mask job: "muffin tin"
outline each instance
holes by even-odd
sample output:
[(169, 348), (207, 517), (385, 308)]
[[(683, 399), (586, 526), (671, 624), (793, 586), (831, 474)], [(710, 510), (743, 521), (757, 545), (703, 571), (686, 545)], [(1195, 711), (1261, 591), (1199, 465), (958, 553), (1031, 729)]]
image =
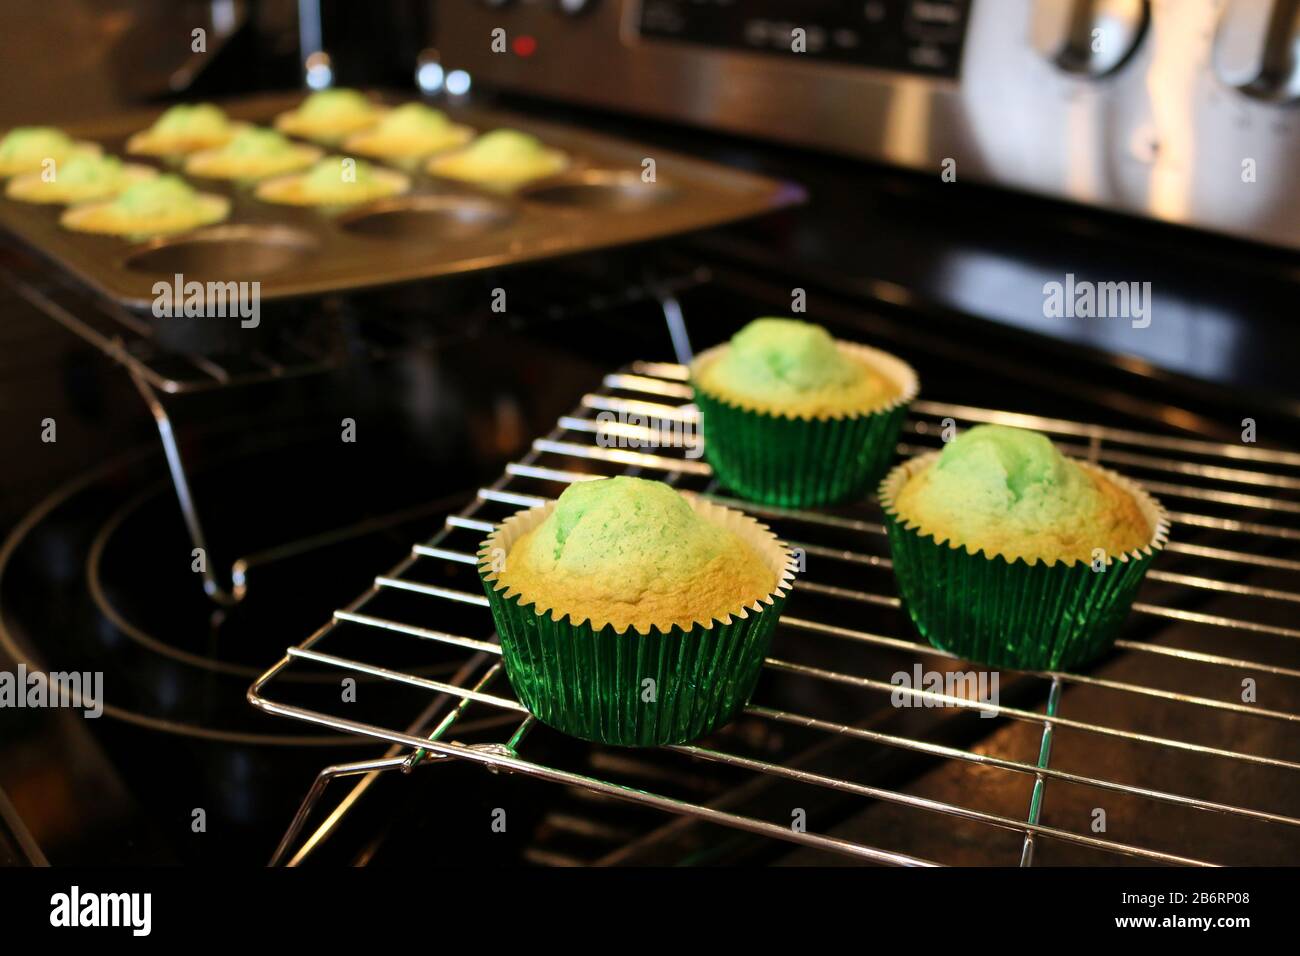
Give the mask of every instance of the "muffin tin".
[[(233, 206), (227, 222), (188, 233), (141, 242), (69, 232), (58, 225), (59, 207), (42, 207), (0, 198), (0, 225), (108, 297), (129, 308), (148, 308), (154, 300), (153, 284), (182, 272), (186, 280), (260, 281), (262, 300), (329, 293), (462, 273), (661, 238), (724, 224), (801, 202), (805, 195), (798, 186), (639, 144), (496, 111), (454, 107), (447, 110), (452, 119), (482, 132), (505, 126), (529, 132), (570, 154), (571, 166), (561, 174), (500, 193), (429, 176), (421, 168), (411, 172), (413, 189), (405, 195), (345, 209), (299, 208), (260, 202), (249, 187), (185, 176), (200, 191), (230, 196)], [(160, 110), (121, 115), (66, 128), (75, 139), (91, 139), (119, 156), (129, 135), (152, 124)], [(298, 94), (248, 98), (221, 104), (232, 118), (266, 124), (302, 99)], [(653, 157), (657, 182), (642, 181), (642, 161)]]

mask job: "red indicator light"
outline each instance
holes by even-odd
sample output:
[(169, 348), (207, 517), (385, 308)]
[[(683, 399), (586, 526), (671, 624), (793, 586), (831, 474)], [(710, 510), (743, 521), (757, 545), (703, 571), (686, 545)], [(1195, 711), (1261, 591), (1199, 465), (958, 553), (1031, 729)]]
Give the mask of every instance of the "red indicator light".
[(530, 35), (519, 35), (514, 38), (512, 42), (512, 48), (514, 53), (521, 57), (529, 57), (536, 51), (537, 45), (536, 39)]

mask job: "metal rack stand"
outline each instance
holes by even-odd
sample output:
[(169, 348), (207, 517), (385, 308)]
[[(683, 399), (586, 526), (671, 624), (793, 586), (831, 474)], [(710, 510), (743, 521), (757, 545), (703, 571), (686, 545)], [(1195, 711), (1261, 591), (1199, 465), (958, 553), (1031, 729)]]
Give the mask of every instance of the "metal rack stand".
[[(867, 862), (931, 866), (935, 862), (862, 840), (808, 831), (705, 803), (687, 801), (528, 758), (526, 744), (536, 724), (508, 690), (484, 597), (467, 571), (481, 538), (513, 510), (543, 503), (568, 483), (623, 472), (656, 476), (761, 516), (808, 555), (810, 571), (801, 575), (778, 631), (820, 640), (949, 660), (953, 656), (920, 643), (908, 628), (883, 634), (853, 625), (871, 611), (897, 612), (883, 530), (874, 502), (836, 512), (792, 511), (737, 501), (720, 492), (708, 465), (676, 449), (636, 450), (597, 441), (602, 434), (642, 440), (653, 437), (643, 425), (597, 420), (601, 411), (638, 413), (686, 423), (696, 421), (685, 366), (641, 362), (610, 376), (527, 455), (401, 563), (268, 670), (248, 691), (249, 702), (263, 711), (389, 742), (396, 748), (384, 759), (323, 770), (272, 861), (288, 859), (332, 778), (413, 767), (454, 757), (499, 772), (516, 773)], [(1300, 551), (1300, 454), (1116, 429), (966, 406), (916, 402), (899, 451), (906, 456), (935, 448), (945, 418), (962, 425), (995, 421), (1044, 431), (1069, 453), (1122, 468), (1163, 498), (1174, 523), (1174, 537), (1135, 605), (1129, 631), (1116, 643), (1118, 653), (1289, 685), (1284, 701), (1297, 689), (1295, 605), (1300, 602), (1300, 561), (1276, 553)], [(1049, 782), (1057, 781), (1122, 795), (1154, 808), (1179, 807), (1264, 827), (1300, 848), (1300, 818), (1267, 809), (1268, 794), (1245, 792), (1231, 801), (1205, 799), (1169, 783), (1156, 786), (1052, 766), (1054, 736), (1067, 730), (1106, 744), (1278, 773), (1294, 786), (1300, 763), (1295, 754), (1252, 751), (1247, 738), (1203, 741), (1068, 713), (1064, 690), (1090, 687), (1119, 695), (1145, 718), (1167, 717), (1177, 709), (1294, 725), (1300, 722), (1300, 707), (1279, 707), (1195, 694), (1157, 682), (1137, 683), (1081, 673), (1036, 672), (1018, 675), (1046, 686), (1041, 710), (981, 702), (921, 689), (902, 690), (915, 703), (986, 712), (1039, 730), (1038, 759), (1017, 760), (851, 722), (765, 706), (761, 689), (744, 718), (774, 727), (793, 727), (1031, 779), (1032, 799), (1023, 819), (741, 754), (726, 730), (699, 744), (664, 749), (712, 767), (726, 768), (1019, 834), (1021, 865), (1031, 865), (1042, 841), (1056, 841), (1146, 863), (1216, 865), (1193, 848), (1163, 849), (1045, 824), (1041, 815)], [(335, 669), (342, 675), (366, 675), (428, 692), (453, 704), (431, 728), (424, 722), (385, 725), (281, 699), (284, 671), (301, 666)], [(421, 641), (432, 652), (465, 654), (467, 679), (444, 683), (330, 651), (331, 640), (359, 631), (369, 640)], [(861, 692), (865, 710), (900, 690), (884, 673), (852, 673), (776, 657), (767, 659), (767, 681), (804, 679)], [(464, 743), (451, 738), (467, 712), (517, 716), (512, 731), (488, 743)], [(1202, 648), (1142, 640), (1142, 631), (1171, 622), (1192, 629)], [(1195, 596), (1241, 599), (1251, 611), (1231, 616), (1183, 607)], [(374, 612), (375, 605), (394, 593), (416, 598), (426, 610), (399, 618)], [(878, 587), (846, 587), (824, 581), (820, 568), (849, 565)], [(478, 625), (473, 633), (452, 633), (437, 626), (454, 609), (472, 608)], [(1272, 660), (1245, 658), (1228, 642), (1248, 635)], [(329, 833), (346, 807), (341, 805), (316, 829), (296, 859)], [(1286, 584), (1267, 588), (1234, 579), (1261, 570)], [(807, 616), (800, 599), (806, 594), (836, 613)], [(1195, 561), (1197, 574), (1168, 571), (1168, 567)], [(1159, 603), (1146, 597), (1152, 590), (1168, 597)]]
[[(107, 299), (87, 295), (73, 286), (52, 281), (39, 284), (23, 279), (6, 269), (0, 269), (0, 277), (24, 300), (94, 346), (125, 368), (155, 423), (164, 452), (170, 477), (192, 546), (212, 557), (176, 436), (168, 401), (221, 389), (237, 388), (328, 372), (362, 362), (378, 362), (419, 351), (431, 351), (446, 343), (379, 316), (359, 314), (353, 318), (357, 326), (353, 344), (315, 340), (303, 335), (278, 336), (274, 354), (255, 348), (230, 356), (213, 357), (160, 348), (149, 322)], [(649, 297), (658, 302), (675, 342), (687, 343), (677, 294), (707, 280), (707, 272), (699, 271), (660, 279), (652, 277), (600, 302), (605, 308)], [(243, 599), (245, 590), (237, 568), (219, 575), (213, 560), (207, 560), (201, 573), (204, 591), (218, 606), (231, 607)], [(579, 305), (552, 311), (536, 321), (560, 321), (591, 304), (585, 301)]]

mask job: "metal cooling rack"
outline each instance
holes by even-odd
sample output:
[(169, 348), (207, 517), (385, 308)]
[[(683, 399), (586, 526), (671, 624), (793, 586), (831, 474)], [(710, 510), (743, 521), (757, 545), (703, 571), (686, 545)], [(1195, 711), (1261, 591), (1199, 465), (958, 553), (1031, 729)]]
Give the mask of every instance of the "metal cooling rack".
[[(1300, 590), (1300, 454), (1108, 428), (1054, 419), (923, 401), (914, 404), (899, 452), (908, 456), (936, 447), (946, 419), (961, 427), (985, 421), (1045, 431), (1067, 452), (1119, 468), (1161, 496), (1174, 521), (1173, 539), (1146, 580), (1114, 659), (1153, 663), (1155, 679), (1136, 681), (1092, 674), (1045, 672), (1009, 675), (1038, 687), (1033, 706), (988, 705), (920, 688), (900, 691), (914, 702), (970, 718), (972, 708), (996, 713), (989, 726), (1026, 725), (1033, 732), (1034, 751), (1019, 759), (857, 719), (888, 708), (893, 667), (855, 672), (801, 662), (792, 651), (818, 640), (941, 663), (952, 656), (918, 642), (898, 607), (883, 530), (875, 503), (822, 512), (791, 511), (739, 501), (721, 493), (706, 462), (673, 447), (644, 451), (597, 440), (601, 433), (635, 439), (654, 437), (642, 424), (597, 419), (601, 412), (634, 413), (690, 423), (695, 418), (684, 365), (640, 362), (612, 376), (461, 513), (308, 639), (293, 647), (249, 689), (249, 702), (267, 712), (393, 743), (387, 757), (323, 770), (274, 858), (289, 859), (329, 780), (457, 759), (864, 861), (929, 866), (935, 862), (890, 847), (888, 827), (866, 838), (794, 829), (784, 820), (742, 813), (726, 800), (684, 799), (529, 756), (536, 723), (513, 697), (502, 671), (491, 618), (473, 570), (478, 541), (510, 512), (547, 501), (570, 482), (627, 472), (657, 477), (760, 516), (808, 557), (781, 622), (763, 683), (741, 721), (858, 742), (925, 758), (933, 764), (1017, 776), (1032, 788), (1024, 815), (990, 811), (973, 798), (959, 803), (750, 755), (734, 725), (694, 745), (633, 752), (648, 762), (691, 761), (696, 774), (742, 774), (818, 792), (1012, 834), (1019, 856), (987, 862), (1032, 865), (1038, 845), (1056, 841), (1102, 854), (1101, 861), (1215, 866), (1192, 845), (1156, 846), (1042, 822), (1049, 786), (1078, 786), (1136, 801), (1144, 812), (1205, 814), (1203, 823), (1264, 828), (1264, 839), (1300, 847), (1300, 818), (1268, 808), (1275, 798), (1300, 792), (1300, 753), (1260, 741), (1252, 726), (1300, 723), (1300, 629), (1295, 626)], [(367, 721), (345, 714), (346, 706), (287, 702), (281, 674), (294, 667), (324, 668), (396, 682), (448, 703), (439, 715), (433, 705), (413, 722)], [(1087, 772), (1052, 764), (1054, 740), (1068, 732), (1105, 749), (1134, 747), (1154, 775), (1170, 756), (1244, 780), (1231, 800), (1207, 799), (1181, 774), (1160, 784), (1124, 779), (1106, 763)], [(385, 640), (464, 656), (466, 680), (446, 683), (415, 676), (406, 669), (331, 651), (347, 636), (370, 648)], [(861, 713), (819, 715), (766, 705), (770, 690), (794, 679), (861, 696)], [(470, 712), (509, 720), (502, 733), (488, 741), (460, 742), (452, 736)], [(1069, 712), (1072, 691), (1112, 694), (1124, 706)], [(1246, 677), (1270, 688), (1265, 702), (1244, 702), (1232, 693)], [(328, 833), (358, 789), (309, 838), (295, 860)], [(1281, 781), (1265, 793), (1245, 781), (1261, 771)], [(1217, 695), (1187, 691), (1199, 675), (1221, 690)], [(455, 633), (442, 628), (452, 619), (474, 622)], [(404, 599), (400, 613), (383, 610), (394, 595)], [(1269, 586), (1240, 581), (1263, 574)], [(1209, 737), (1197, 720), (1209, 717)]]

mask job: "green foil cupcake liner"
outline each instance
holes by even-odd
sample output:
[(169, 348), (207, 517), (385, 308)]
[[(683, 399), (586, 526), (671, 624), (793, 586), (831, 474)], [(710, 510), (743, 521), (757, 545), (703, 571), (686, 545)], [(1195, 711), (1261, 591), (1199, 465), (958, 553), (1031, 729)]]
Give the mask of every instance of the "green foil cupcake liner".
[[(741, 497), (765, 504), (786, 507), (817, 507), (862, 497), (876, 483), (892, 461), (907, 409), (919, 390), (916, 374), (906, 363), (880, 350), (841, 341), (836, 344), (897, 385), (900, 393), (891, 402), (868, 412), (818, 417), (769, 412), (745, 406), (695, 386), (695, 403), (700, 413), (705, 456), (722, 483)], [(715, 359), (729, 346), (723, 345), (700, 354), (692, 368), (694, 372)]]
[(1140, 487), (1114, 472), (1083, 462), (1076, 462), (1131, 494), (1153, 531), (1148, 546), (1110, 557), (1100, 572), (1087, 562), (1009, 560), (1001, 555), (989, 556), (926, 533), (897, 513), (894, 501), (908, 479), (934, 462), (940, 453), (934, 451), (897, 465), (881, 483), (879, 493), (892, 554), (893, 567), (904, 607), (918, 630), (933, 646), (977, 663), (1027, 670), (1061, 670), (1084, 664), (1108, 650), (1129, 611), (1139, 584), (1156, 555), (1168, 541), (1169, 523), (1162, 505)]
[(554, 608), (544, 608), (499, 582), (500, 562), (517, 539), (539, 525), (555, 507), (554, 502), (517, 513), (499, 526), (480, 547), (478, 570), (495, 621), (507, 675), (520, 702), (542, 723), (581, 739), (619, 746), (655, 746), (689, 742), (725, 724), (746, 704), (755, 687), (777, 622), (794, 579), (793, 557), (766, 527), (742, 513), (684, 494), (698, 514), (733, 531), (760, 554), (778, 579), (776, 588), (725, 618), (698, 622), (688, 629), (675, 626), (639, 631), (629, 626), (621, 632), (608, 623), (595, 628), (589, 619), (578, 621)]

